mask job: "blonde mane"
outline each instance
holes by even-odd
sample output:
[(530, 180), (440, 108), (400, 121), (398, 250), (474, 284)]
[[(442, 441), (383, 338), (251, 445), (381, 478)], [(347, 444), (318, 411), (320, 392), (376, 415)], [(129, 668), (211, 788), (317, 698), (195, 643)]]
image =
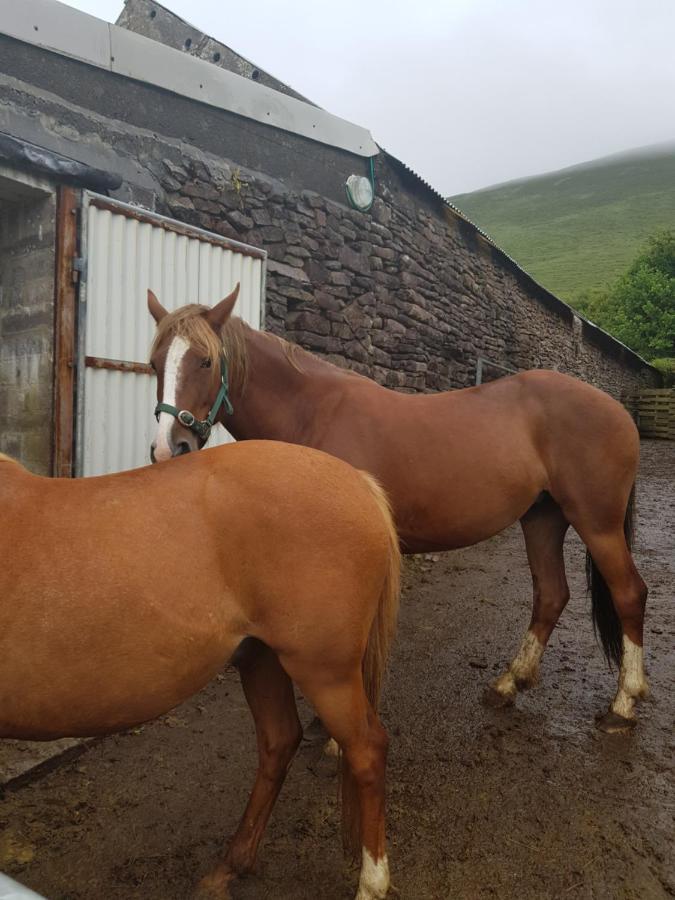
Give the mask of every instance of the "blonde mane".
[[(219, 337), (205, 319), (210, 307), (199, 304), (188, 304), (167, 315), (159, 321), (151, 353), (168, 337), (182, 337), (197, 351), (214, 360), (223, 352), (228, 364), (228, 373), (232, 389), (241, 394), (245, 390), (249, 369), (249, 356), (246, 339), (250, 327), (238, 317), (231, 317), (223, 327)], [(329, 367), (343, 375), (354, 377), (362, 377), (327, 360), (314, 356), (299, 345), (272, 333), (262, 331), (255, 333), (279, 345), (285, 359), (291, 367), (301, 374), (306, 374), (307, 369), (302, 362), (316, 363)], [(214, 366), (214, 375), (218, 370)]]
[(280, 344), (285, 357), (288, 363), (299, 372), (304, 374), (304, 370), (297, 358), (298, 355), (312, 355), (297, 344), (290, 342), (279, 336), (269, 332), (262, 332), (264, 336)]
[[(182, 337), (196, 350), (215, 362), (223, 352), (228, 365), (228, 375), (231, 388), (239, 393), (244, 391), (248, 373), (248, 354), (246, 344), (246, 330), (249, 326), (237, 317), (231, 317), (222, 328), (219, 337), (205, 318), (210, 308), (200, 304), (188, 304), (165, 316), (158, 324), (151, 352), (155, 352), (160, 343), (167, 337)], [(219, 374), (219, 368), (213, 365), (214, 374)]]

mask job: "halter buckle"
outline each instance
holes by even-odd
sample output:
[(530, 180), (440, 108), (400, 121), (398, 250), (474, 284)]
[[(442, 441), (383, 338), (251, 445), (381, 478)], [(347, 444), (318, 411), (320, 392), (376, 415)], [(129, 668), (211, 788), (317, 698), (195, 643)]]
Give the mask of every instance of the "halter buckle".
[(177, 413), (177, 418), (180, 423), (187, 428), (191, 428), (195, 423), (195, 417), (190, 411), (186, 410), (182, 410)]

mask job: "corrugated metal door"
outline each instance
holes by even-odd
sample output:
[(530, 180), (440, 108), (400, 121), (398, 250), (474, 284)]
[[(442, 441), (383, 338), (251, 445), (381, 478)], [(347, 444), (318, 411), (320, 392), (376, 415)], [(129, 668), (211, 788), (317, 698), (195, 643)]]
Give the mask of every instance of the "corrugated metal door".
[[(264, 312), (265, 252), (98, 195), (84, 192), (81, 244), (83, 277), (80, 290), (79, 333), (79, 370), (76, 448), (76, 474), (98, 475), (148, 464), (154, 421), (152, 414), (156, 400), (156, 383), (147, 361), (155, 325), (147, 310), (147, 289), (151, 288), (169, 311), (191, 301), (212, 305), (229, 293), (237, 282), (242, 283), (235, 312), (254, 328), (261, 327)], [(209, 447), (232, 439), (220, 425), (213, 431)]]

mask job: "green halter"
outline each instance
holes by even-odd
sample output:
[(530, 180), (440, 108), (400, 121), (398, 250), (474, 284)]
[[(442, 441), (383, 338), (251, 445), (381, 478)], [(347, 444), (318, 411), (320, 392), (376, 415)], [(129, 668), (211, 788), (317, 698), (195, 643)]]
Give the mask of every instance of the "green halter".
[(182, 425), (190, 430), (206, 443), (220, 409), (223, 405), (228, 415), (232, 415), (234, 411), (229, 396), (227, 364), (224, 355), (220, 355), (221, 383), (217, 396), (205, 420), (198, 420), (189, 410), (179, 410), (174, 406), (164, 403), (158, 403), (155, 408), (155, 416), (158, 420), (161, 412), (165, 412), (174, 416)]

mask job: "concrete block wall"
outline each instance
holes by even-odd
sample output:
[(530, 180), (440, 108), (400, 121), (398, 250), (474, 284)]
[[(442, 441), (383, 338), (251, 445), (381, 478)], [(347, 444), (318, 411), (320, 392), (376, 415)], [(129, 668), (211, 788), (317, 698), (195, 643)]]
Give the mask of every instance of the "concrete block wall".
[(0, 201), (0, 451), (17, 458), (32, 471), (41, 474), (50, 474), (52, 437), (55, 240), (56, 198), (53, 194), (42, 198), (11, 202)]

